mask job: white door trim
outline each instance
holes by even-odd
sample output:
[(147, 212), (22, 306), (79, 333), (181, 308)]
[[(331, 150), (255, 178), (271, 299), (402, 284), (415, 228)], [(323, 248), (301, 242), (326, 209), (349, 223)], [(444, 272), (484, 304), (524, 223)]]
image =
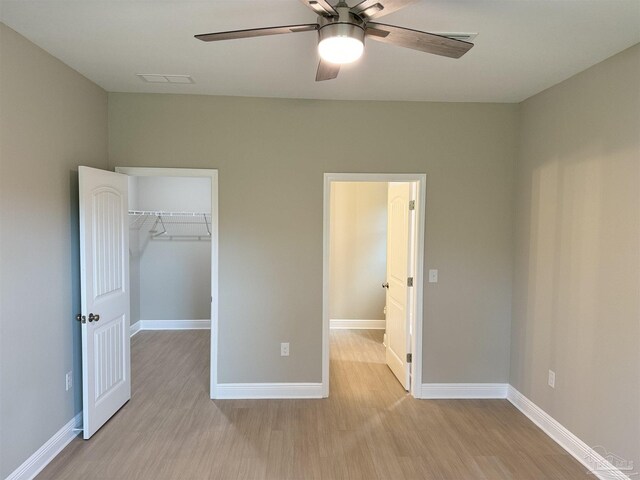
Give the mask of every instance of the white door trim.
[(214, 169), (157, 168), (143, 167), (115, 167), (116, 172), (132, 176), (204, 177), (211, 178), (211, 226), (212, 230), (211, 253), (211, 317), (210, 388), (210, 398), (217, 398), (218, 375), (217, 374), (218, 358), (217, 354), (218, 350), (218, 246), (219, 239), (218, 226), (218, 170)]
[(330, 336), (329, 299), (329, 262), (330, 240), (330, 187), (332, 182), (416, 182), (418, 186), (417, 217), (417, 249), (414, 284), (415, 292), (415, 314), (413, 323), (412, 348), (413, 359), (412, 368), (411, 389), (410, 393), (416, 398), (421, 398), (422, 380), (422, 337), (423, 315), (423, 291), (424, 287), (423, 276), (426, 197), (426, 174), (394, 174), (372, 173), (324, 173), (323, 222), (323, 270), (322, 343), (322, 397), (329, 397), (329, 342)]

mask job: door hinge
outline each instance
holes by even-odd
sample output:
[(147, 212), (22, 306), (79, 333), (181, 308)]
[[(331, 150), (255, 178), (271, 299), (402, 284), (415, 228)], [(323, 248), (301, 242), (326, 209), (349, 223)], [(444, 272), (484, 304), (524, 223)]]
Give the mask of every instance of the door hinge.
[(414, 278), (412, 277), (408, 277), (407, 282), (407, 286), (409, 287), (413, 287), (414, 283)]
[(410, 364), (411, 362), (412, 364), (412, 353), (407, 353), (406, 356), (406, 362)]
[(411, 211), (415, 210), (415, 200), (410, 200), (409, 203), (409, 210)]

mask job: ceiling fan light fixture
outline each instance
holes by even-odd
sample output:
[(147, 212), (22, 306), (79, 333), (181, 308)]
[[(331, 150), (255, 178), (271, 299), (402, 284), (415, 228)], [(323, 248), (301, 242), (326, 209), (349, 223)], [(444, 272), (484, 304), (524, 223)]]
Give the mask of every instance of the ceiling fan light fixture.
[(351, 63), (359, 59), (363, 55), (364, 46), (361, 40), (347, 36), (336, 36), (326, 38), (320, 41), (318, 47), (319, 54), (322, 59), (330, 63), (339, 64), (344, 64)]
[(343, 0), (331, 3), (330, 0), (300, 0), (317, 15), (317, 23), (290, 25), (198, 34), (195, 38), (207, 42), (314, 31), (318, 31), (318, 51), (321, 58), (316, 71), (316, 81), (323, 81), (337, 78), (341, 65), (355, 62), (363, 55), (365, 36), (376, 41), (450, 58), (459, 58), (473, 47), (472, 36), (468, 34), (437, 34), (370, 21), (391, 13), (417, 1), (418, 0), (363, 0), (351, 7)]
[(345, 64), (354, 62), (362, 56), (364, 49), (364, 30), (359, 26), (352, 23), (329, 23), (321, 27), (318, 32), (319, 36), (318, 51), (320, 56), (324, 61), (335, 64)]

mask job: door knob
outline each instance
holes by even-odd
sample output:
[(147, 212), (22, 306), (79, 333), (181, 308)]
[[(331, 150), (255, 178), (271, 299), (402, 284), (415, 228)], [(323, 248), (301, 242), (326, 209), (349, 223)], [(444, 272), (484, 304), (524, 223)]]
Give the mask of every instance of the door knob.
[(76, 316), (76, 320), (81, 322), (82, 323), (86, 323), (86, 317), (83, 315), (79, 314)]
[(89, 322), (96, 321), (94, 322), (98, 322), (100, 318), (101, 317), (97, 314), (95, 315), (92, 313), (90, 313), (88, 319)]
[(388, 290), (389, 286), (389, 283), (387, 282), (382, 284), (382, 288), (387, 288)]

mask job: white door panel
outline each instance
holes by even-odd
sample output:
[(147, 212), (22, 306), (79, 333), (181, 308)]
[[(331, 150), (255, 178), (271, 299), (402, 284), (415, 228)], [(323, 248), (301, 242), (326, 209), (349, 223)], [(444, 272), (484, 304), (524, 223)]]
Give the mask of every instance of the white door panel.
[(410, 270), (409, 260), (410, 236), (410, 218), (409, 203), (412, 193), (412, 187), (410, 183), (397, 183), (391, 182), (388, 188), (388, 224), (387, 247), (387, 301), (386, 332), (387, 336), (386, 357), (387, 364), (405, 389), (409, 390), (410, 380), (409, 365), (405, 359), (410, 349), (410, 316), (409, 289), (407, 282)]
[(128, 241), (129, 230), (128, 223), (127, 177), (121, 174), (85, 167), (79, 167), (80, 223), (80, 261), (81, 267), (83, 418), (84, 439), (88, 439), (120, 408), (129, 400), (131, 395), (129, 318), (130, 310)]

